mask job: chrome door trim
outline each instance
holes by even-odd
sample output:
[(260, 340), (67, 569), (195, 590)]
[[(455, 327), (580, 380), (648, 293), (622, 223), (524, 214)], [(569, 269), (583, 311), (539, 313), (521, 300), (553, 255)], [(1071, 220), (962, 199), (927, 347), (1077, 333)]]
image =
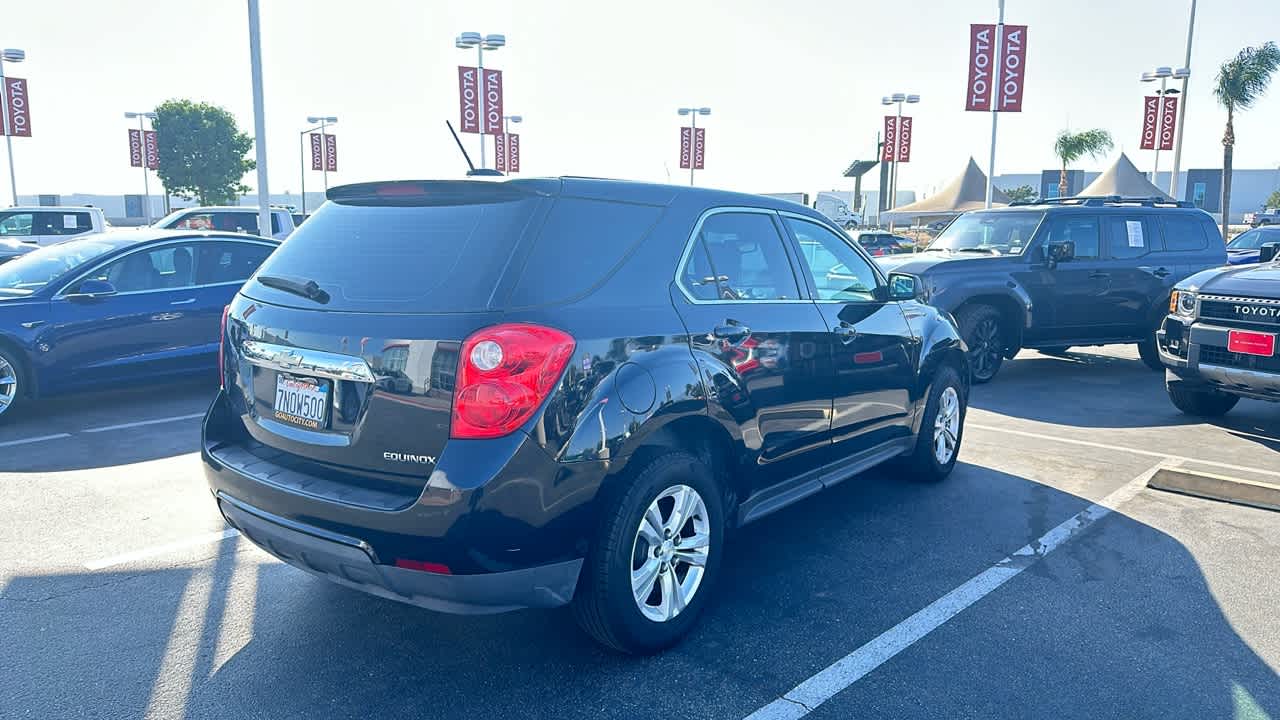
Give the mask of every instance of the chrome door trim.
[(240, 353), (248, 362), (256, 366), (274, 370), (339, 380), (375, 383), (375, 377), (368, 363), (360, 357), (281, 345), (246, 339), (240, 346)]

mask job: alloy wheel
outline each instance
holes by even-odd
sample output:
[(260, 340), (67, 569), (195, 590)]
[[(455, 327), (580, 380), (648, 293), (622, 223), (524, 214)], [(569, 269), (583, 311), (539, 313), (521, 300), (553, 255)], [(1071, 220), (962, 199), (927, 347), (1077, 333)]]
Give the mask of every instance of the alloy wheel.
[(979, 323), (974, 329), (970, 352), (973, 376), (980, 378), (987, 378), (993, 375), (1003, 353), (1001, 345), (999, 323), (993, 318), (988, 318)]
[(679, 615), (690, 603), (702, 583), (711, 542), (710, 524), (705, 503), (697, 491), (685, 485), (678, 485), (667, 489), (652, 502), (642, 518), (633, 541), (631, 571), (631, 584), (636, 605), (646, 618), (655, 622), (665, 622)]
[(0, 356), (0, 415), (8, 410), (18, 396), (19, 388), (17, 371), (4, 357)]
[(943, 391), (939, 398), (937, 412), (935, 418), (933, 440), (934, 455), (939, 465), (947, 465), (952, 459), (957, 449), (960, 426), (960, 406), (958, 394), (954, 387), (948, 386)]

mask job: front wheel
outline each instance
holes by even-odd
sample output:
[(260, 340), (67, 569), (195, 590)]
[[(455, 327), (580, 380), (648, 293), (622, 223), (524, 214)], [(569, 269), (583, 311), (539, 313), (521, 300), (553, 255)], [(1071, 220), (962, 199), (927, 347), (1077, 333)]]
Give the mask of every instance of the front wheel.
[(617, 651), (634, 654), (649, 654), (672, 646), (691, 630), (706, 605), (719, 572), (724, 523), (721, 495), (708, 467), (689, 453), (671, 452), (650, 462), (626, 485), (602, 499), (603, 516), (588, 555), (573, 606), (579, 625), (600, 643)]
[(991, 381), (998, 372), (1004, 360), (1005, 345), (1001, 313), (990, 305), (976, 305), (961, 310), (957, 318), (962, 337), (967, 345), (973, 381), (980, 384)]
[(21, 361), (10, 351), (0, 346), (0, 422), (13, 417), (24, 403), (25, 393)]
[(1235, 407), (1239, 400), (1237, 396), (1210, 389), (1195, 389), (1187, 388), (1177, 385), (1168, 385), (1167, 390), (1172, 403), (1185, 414), (1202, 417), (1217, 417), (1223, 415)]
[(1163, 362), (1161, 361), (1154, 337), (1150, 339), (1142, 341), (1137, 344), (1138, 353), (1142, 361), (1150, 370), (1161, 371), (1165, 369)]
[(967, 396), (966, 389), (958, 372), (950, 365), (939, 368), (932, 384), (920, 425), (914, 449), (901, 459), (903, 467), (915, 477), (930, 481), (941, 481), (951, 473), (957, 461), (963, 434), (963, 423), (967, 408)]

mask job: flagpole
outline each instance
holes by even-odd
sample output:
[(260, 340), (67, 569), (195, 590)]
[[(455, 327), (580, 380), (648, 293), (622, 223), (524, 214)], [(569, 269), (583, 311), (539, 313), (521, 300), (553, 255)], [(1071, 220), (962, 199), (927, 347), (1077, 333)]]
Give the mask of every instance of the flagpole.
[(1000, 69), (1005, 8), (1005, 0), (999, 0), (999, 10), (995, 50), (993, 55), (994, 61), (994, 70), (993, 77), (996, 83), (991, 98), (991, 133), (990, 150), (985, 199), (985, 207), (988, 209), (992, 207), (993, 190), (997, 141), (997, 132), (998, 110), (997, 106)]

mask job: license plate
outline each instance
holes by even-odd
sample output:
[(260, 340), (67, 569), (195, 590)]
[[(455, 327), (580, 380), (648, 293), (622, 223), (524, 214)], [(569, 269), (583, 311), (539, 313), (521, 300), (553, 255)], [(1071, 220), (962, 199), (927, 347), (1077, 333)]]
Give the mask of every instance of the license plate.
[(1234, 330), (1230, 330), (1228, 334), (1228, 350), (1237, 353), (1269, 357), (1275, 353), (1276, 339), (1276, 334)]
[(274, 407), (274, 418), (309, 429), (317, 430), (326, 426), (329, 403), (329, 387), (327, 383), (309, 378), (292, 377), (280, 374), (277, 377)]

